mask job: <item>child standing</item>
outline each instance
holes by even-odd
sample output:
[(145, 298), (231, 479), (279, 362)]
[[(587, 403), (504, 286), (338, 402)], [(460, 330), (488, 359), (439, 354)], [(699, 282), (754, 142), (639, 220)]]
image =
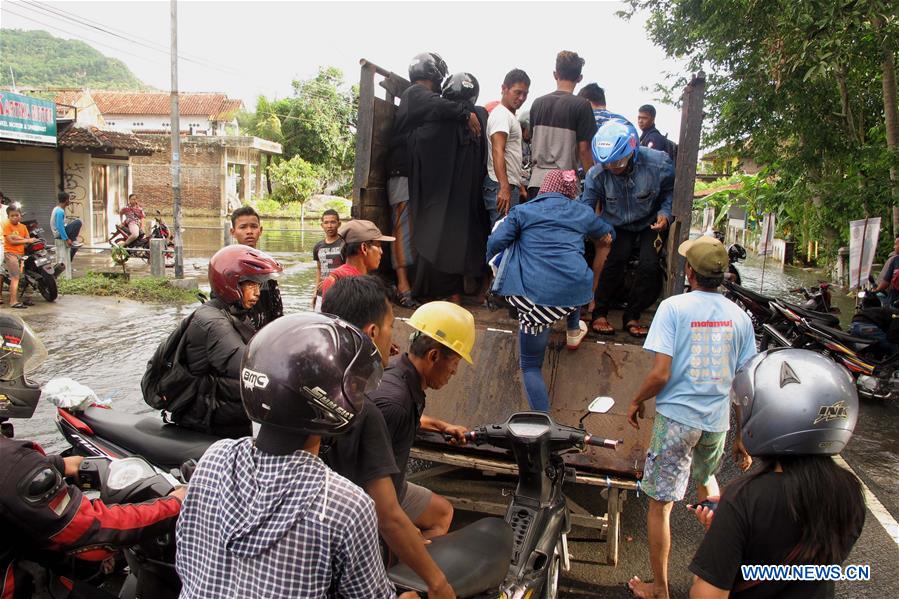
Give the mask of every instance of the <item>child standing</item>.
[(341, 255), (341, 251), (344, 245), (344, 240), (338, 236), (338, 230), (340, 226), (340, 216), (333, 208), (322, 212), (321, 226), (325, 233), (325, 239), (316, 243), (313, 249), (313, 256), (316, 263), (316, 277), (315, 286), (316, 292), (312, 301), (314, 311), (320, 311), (322, 296), (321, 283), (323, 278), (328, 276), (330, 272), (344, 263)]
[[(9, 220), (3, 225), (4, 245), (4, 264), (9, 275), (10, 285), (9, 300), (12, 308), (23, 309), (27, 306), (18, 300), (18, 287), (25, 250), (25, 246), (37, 240), (29, 236), (27, 227), (20, 223), (21, 212), (16, 206), (9, 206), (6, 210)], [(2, 282), (0, 282), (0, 293), (2, 293)]]

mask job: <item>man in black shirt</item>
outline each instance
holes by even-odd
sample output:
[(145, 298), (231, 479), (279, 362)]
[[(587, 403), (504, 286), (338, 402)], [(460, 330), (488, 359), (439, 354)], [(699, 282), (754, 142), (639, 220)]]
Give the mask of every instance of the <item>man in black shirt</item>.
[[(419, 531), (401, 507), (397, 497), (395, 478), (401, 474), (394, 457), (391, 439), (382, 413), (370, 399), (366, 399), (365, 408), (357, 418), (358, 422), (347, 434), (329, 441), (321, 450), (321, 457), (331, 468), (365, 490), (375, 503), (379, 531), (387, 545), (396, 556), (416, 572), (428, 585), (428, 596), (452, 599), (455, 595), (445, 576), (427, 552)], [(372, 338), (380, 353), (385, 367), (390, 353), (394, 315), (383, 284), (374, 275), (340, 278), (331, 287), (322, 303), (322, 311), (327, 314), (333, 314), (354, 325)]]
[(439, 389), (446, 385), (457, 370), (460, 358), (472, 363), (470, 354), (475, 338), (474, 319), (470, 312), (451, 302), (438, 301), (425, 304), (416, 310), (407, 323), (416, 330), (408, 353), (398, 357), (385, 372), (380, 385), (371, 397), (383, 415), (392, 440), (393, 452), (399, 471), (394, 480), (401, 505), (426, 539), (447, 533), (452, 520), (453, 508), (447, 500), (425, 488), (406, 481), (405, 476), (411, 449), (419, 428), (435, 431), (451, 436), (455, 443), (464, 444), (466, 427), (448, 423), (424, 414), (427, 389)]
[(640, 145), (646, 147), (664, 152), (668, 152), (668, 145), (667, 140), (659, 131), (655, 125), (656, 110), (653, 105), (645, 104), (640, 107), (638, 111), (638, 126), (641, 130)]

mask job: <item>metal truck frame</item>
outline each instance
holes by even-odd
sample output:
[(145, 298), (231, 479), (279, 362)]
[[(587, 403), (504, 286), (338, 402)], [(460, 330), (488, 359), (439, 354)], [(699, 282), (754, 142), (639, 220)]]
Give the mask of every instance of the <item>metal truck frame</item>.
[[(565, 350), (564, 330), (554, 331), (543, 367), (551, 402), (551, 417), (568, 425), (579, 421), (593, 397), (606, 394), (619, 400), (609, 413), (588, 415), (583, 422), (589, 432), (625, 441), (617, 452), (592, 448), (583, 453), (566, 455), (572, 483), (604, 489), (606, 504), (601, 516), (569, 500), (573, 524), (600, 530), (607, 542), (607, 564), (617, 565), (621, 515), (628, 492), (640, 492), (640, 480), (654, 416), (654, 406), (647, 406), (646, 419), (638, 431), (627, 425), (627, 406), (651, 366), (651, 357), (626, 337), (595, 339), (592, 332), (577, 351)], [(431, 416), (470, 427), (506, 420), (510, 413), (528, 409), (518, 371), (517, 324), (503, 312), (474, 307), (478, 339), (472, 353), (475, 366), (464, 364), (446, 387), (429, 393), (427, 412)], [(362, 59), (361, 66), (352, 216), (373, 221), (385, 232), (391, 229), (387, 192), (387, 156), (395, 111), (401, 95), (410, 84), (405, 78)], [(685, 87), (674, 197), (674, 222), (669, 232), (666, 296), (683, 291), (683, 260), (674, 249), (688, 235), (700, 135), (705, 78), (701, 72)], [(421, 435), (411, 456), (432, 463), (432, 468), (409, 475), (409, 480), (440, 484), (440, 476), (459, 469), (468, 469), (499, 478), (517, 473), (515, 463), (499, 452), (453, 447), (435, 435)], [(503, 515), (507, 505), (484, 497), (486, 482), (466, 481), (463, 494), (446, 496), (457, 508)], [(394, 340), (403, 352), (408, 348), (409, 331), (403, 322), (394, 327)], [(398, 320), (405, 320), (411, 311), (397, 308)], [(390, 273), (389, 258), (382, 262), (382, 270)], [(376, 95), (379, 86), (384, 96)]]

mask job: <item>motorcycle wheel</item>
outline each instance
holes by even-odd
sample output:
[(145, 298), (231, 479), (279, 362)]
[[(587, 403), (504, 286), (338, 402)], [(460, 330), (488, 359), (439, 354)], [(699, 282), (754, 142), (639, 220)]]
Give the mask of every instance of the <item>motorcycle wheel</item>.
[(49, 273), (42, 271), (39, 278), (37, 280), (37, 288), (42, 297), (48, 302), (52, 302), (56, 300), (58, 296), (58, 289), (56, 279)]
[(559, 596), (559, 586), (561, 574), (561, 560), (562, 546), (560, 541), (556, 546), (550, 559), (551, 560), (547, 569), (547, 575), (543, 590), (541, 595), (541, 599), (557, 599)]

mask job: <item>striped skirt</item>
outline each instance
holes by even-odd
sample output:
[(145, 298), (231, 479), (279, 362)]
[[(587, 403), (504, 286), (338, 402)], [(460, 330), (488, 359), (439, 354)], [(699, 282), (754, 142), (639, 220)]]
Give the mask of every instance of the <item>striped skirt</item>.
[(539, 334), (558, 320), (566, 317), (578, 308), (571, 307), (538, 306), (524, 296), (510, 296), (506, 298), (509, 303), (517, 309), (520, 330), (528, 334), (535, 335)]

